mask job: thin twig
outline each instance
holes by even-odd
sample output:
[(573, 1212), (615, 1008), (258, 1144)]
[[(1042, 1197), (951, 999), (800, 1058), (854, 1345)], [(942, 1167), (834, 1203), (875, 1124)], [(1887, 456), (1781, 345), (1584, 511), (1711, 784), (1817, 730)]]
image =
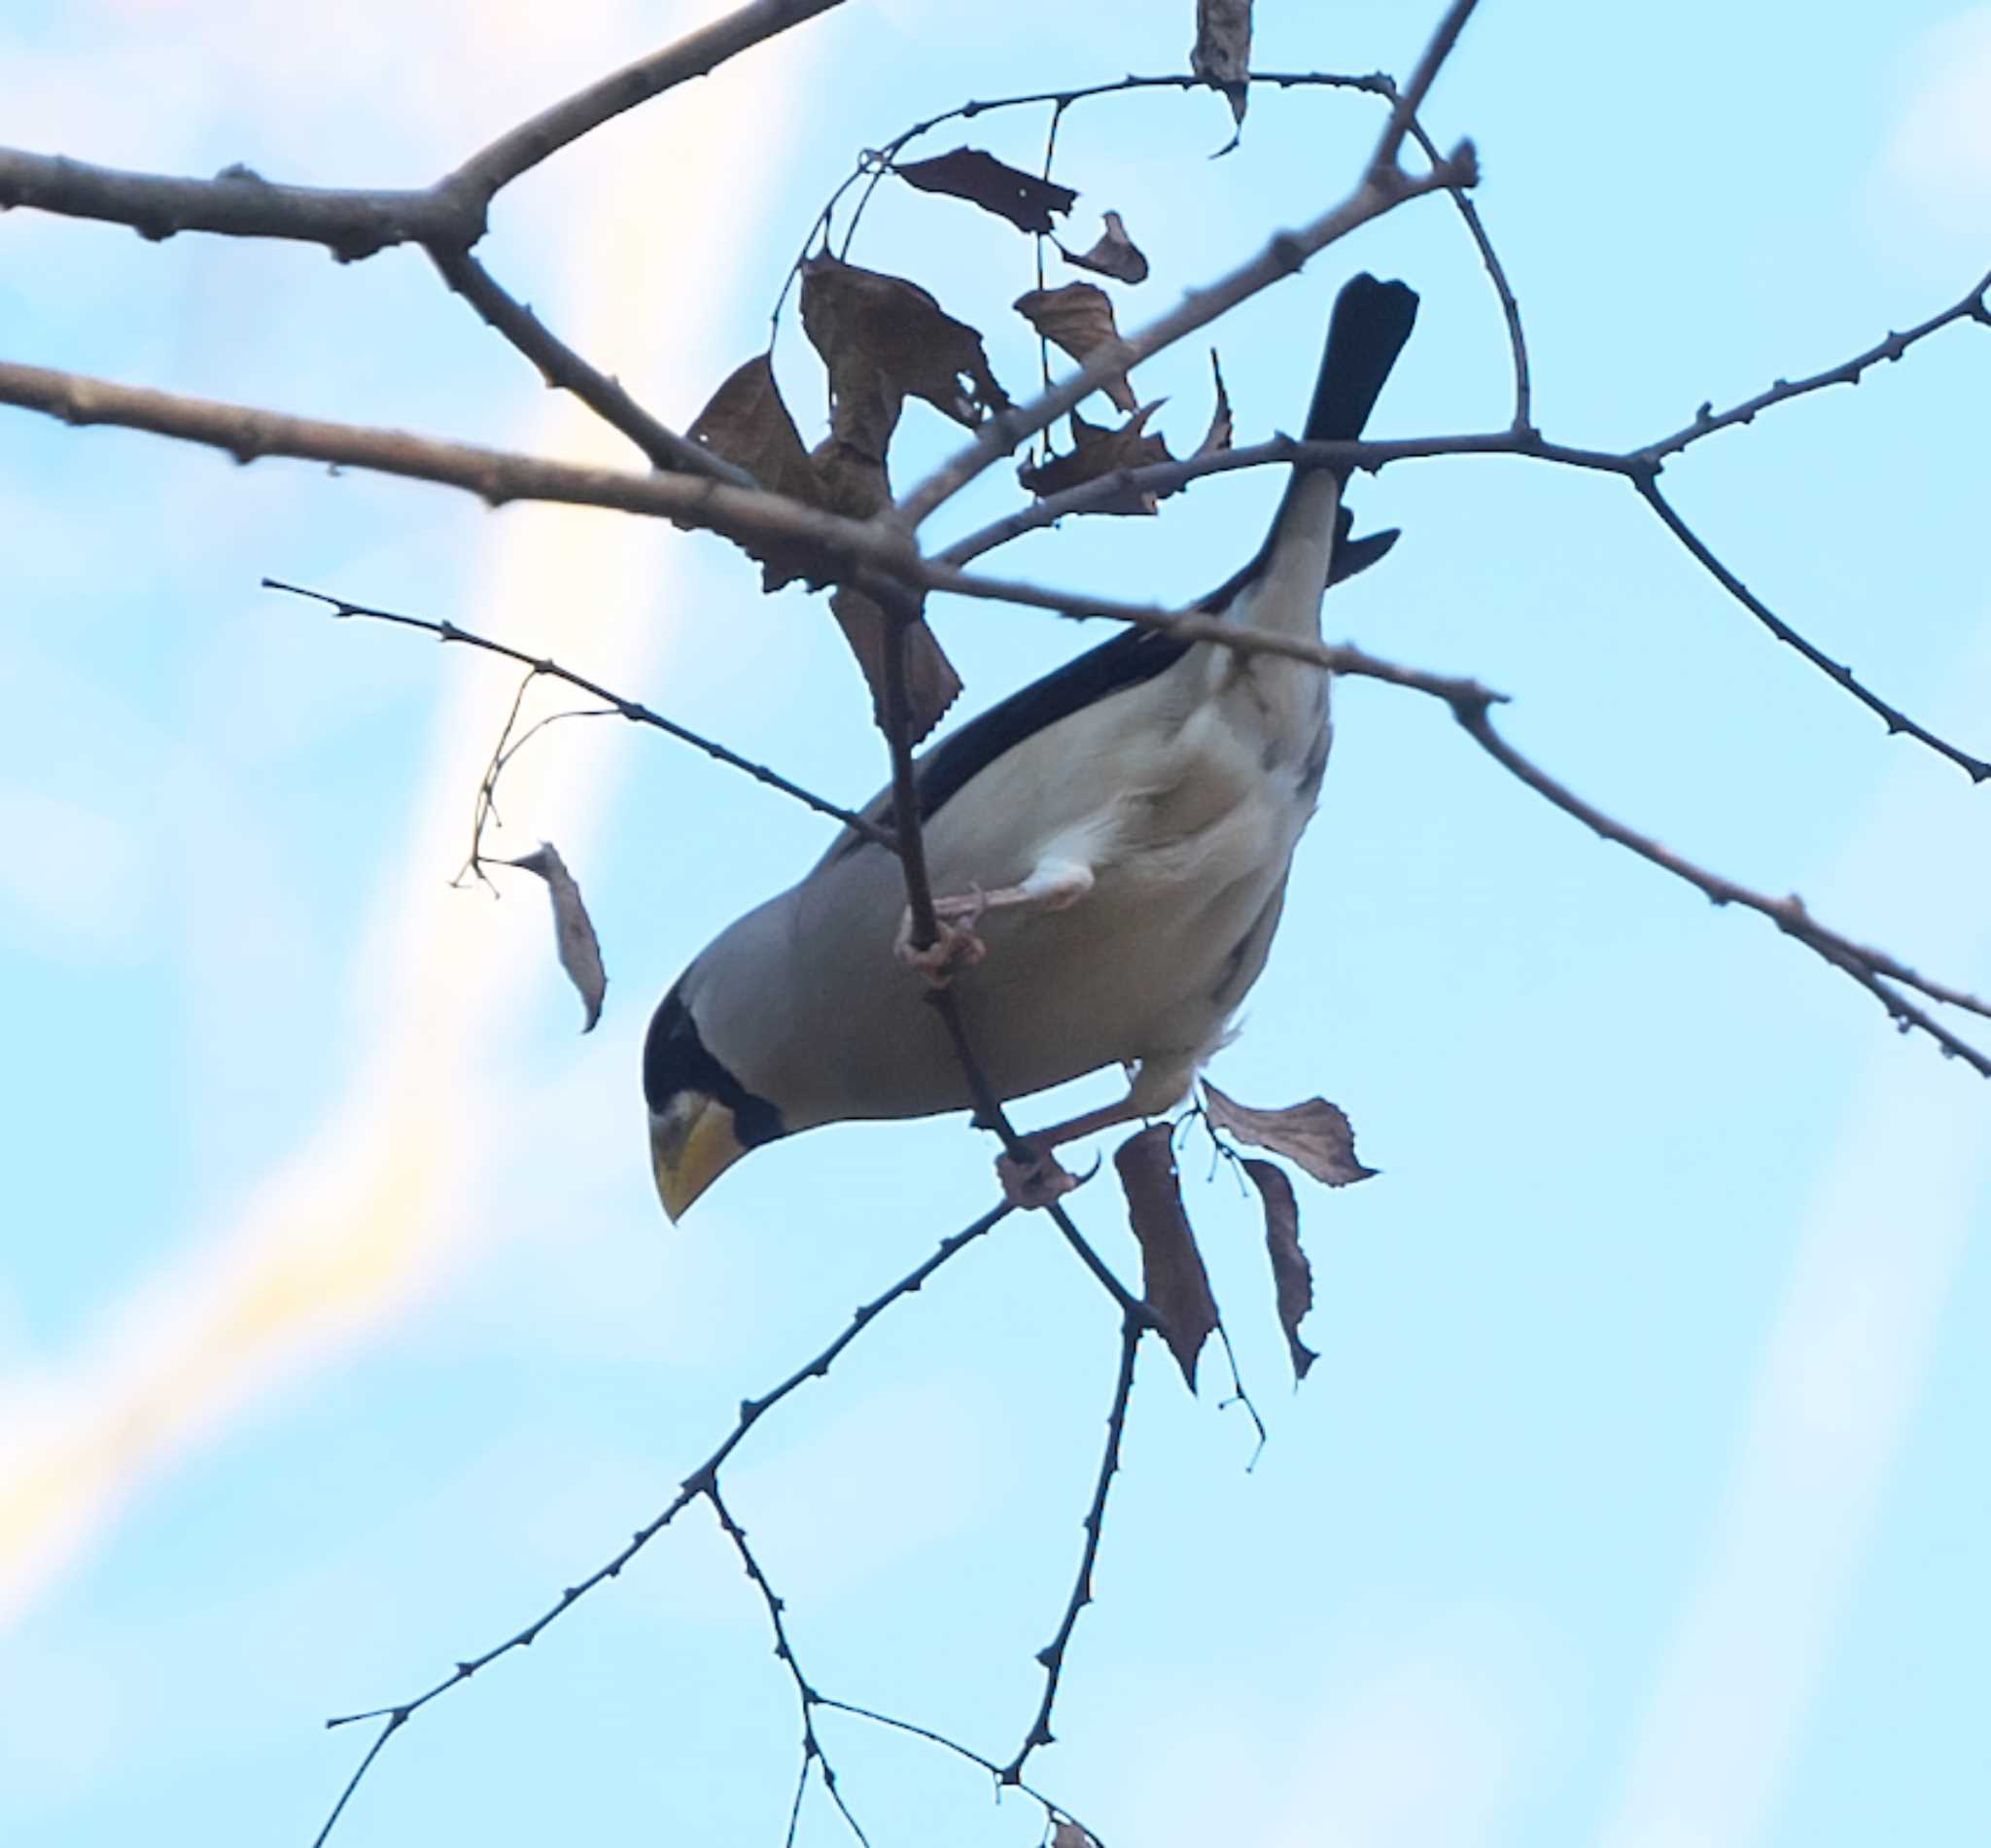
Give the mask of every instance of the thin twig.
[(312, 600), (330, 607), (334, 619), (369, 620), (425, 632), (445, 643), (462, 644), (524, 665), (531, 670), (531, 676), (554, 679), (602, 700), (614, 715), (657, 730), (837, 821), (882, 846), (896, 851), (896, 838), (864, 817), (826, 800), (807, 788), (704, 736), (549, 659), (540, 657), (454, 624), (389, 611), (265, 576), (262, 587)]
[(1987, 305), (1987, 292), (1991, 292), (1991, 272), (1987, 274), (1954, 303), (1904, 332), (1893, 333), (1845, 362), (1796, 381), (1778, 380), (1769, 389), (1716, 414), (1710, 401), (1702, 405), (1694, 421), (1632, 453), (1656, 464), (1723, 429), (1752, 423), (1761, 411), (1834, 384), (1857, 385), (1866, 370), (1878, 363), (1899, 361), (1913, 345), (1955, 322), (1968, 319), (1991, 328), (1991, 305)]
[(1099, 1552), (1110, 1484), (1117, 1470), (1143, 1323), (1131, 1316), (1123, 1322), (1119, 1369), (1106, 1424), (1107, 1435), (1094, 1492), (1083, 1525), (1085, 1540), (1069, 1598), (1052, 1640), (1036, 1656), (1045, 1672), (1045, 1683), (1036, 1714), (1015, 1757), (999, 1774), (1004, 1783), (1018, 1783), (1023, 1766), (1033, 1750), (1053, 1743), (1050, 1722), (1064, 1667), (1065, 1654), (1082, 1609), (1093, 1600), (1093, 1576)]
[[(699, 1486), (721, 1529), (733, 1547), (751, 1583), (760, 1594), (775, 1635), (775, 1656), (784, 1664), (796, 1689), (803, 1731), (803, 1777), (812, 1762), (820, 1768), (824, 1788), (857, 1840), (869, 1848), (868, 1837), (840, 1790), (834, 1768), (815, 1726), (815, 1709), (821, 1698), (802, 1668), (786, 1627), (785, 1601), (777, 1595), (744, 1530), (725, 1504), (715, 1472), (708, 1472)], [(789, 1838), (792, 1842), (794, 1818), (791, 1814)], [(799, 1814), (799, 1794), (794, 1814)]]
[(1014, 1789), (1039, 1804), (1052, 1822), (1064, 1821), (1085, 1830), (1099, 1848), (1105, 1848), (1101, 1838), (1078, 1817), (1019, 1776), (1004, 1780), (1004, 1767), (953, 1738), (928, 1727), (869, 1707), (819, 1693), (818, 1704), (824, 1709), (836, 1711), (923, 1739), (948, 1751), (989, 1773), (1001, 1786)]
[(1911, 987), (1935, 999), (1991, 1019), (1991, 1004), (1963, 992), (1927, 980), (1885, 952), (1865, 947), (1820, 924), (1796, 894), (1779, 900), (1710, 872), (1665, 848), (1658, 841), (1609, 817), (1534, 764), (1493, 728), (1487, 704), (1462, 696), (1450, 701), (1456, 720), (1484, 750), (1528, 787), (1606, 840), (1614, 842), (1700, 891), (1717, 906), (1736, 905), (1758, 913), (1871, 994), (1903, 1031), (1918, 1029), (1933, 1038), (1946, 1056), (1959, 1058), (1983, 1077), (1991, 1077), (1991, 1057), (1957, 1036), (1922, 1008), (1905, 998), (1894, 985)]
[(670, 1503), (605, 1564), (563, 1591), (558, 1602), (542, 1612), (524, 1628), (477, 1656), (457, 1663), (454, 1671), (403, 1704), (334, 1717), (326, 1726), (336, 1727), (381, 1718), (389, 1723), (347, 1786), (314, 1844), (319, 1848), (382, 1746), (412, 1715), (504, 1656), (529, 1646), (576, 1601), (622, 1570), (716, 1479), (717, 1472), (765, 1414), (811, 1378), (825, 1377), (837, 1359), (886, 1308), (917, 1291), (959, 1252), (988, 1233), (1014, 1209), (1005, 1202), (941, 1242), (934, 1253), (855, 1312), (849, 1324), (828, 1345), (759, 1399), (743, 1399), (736, 1422), (722, 1441), (685, 1479)]
[(1975, 784), (1991, 777), (1991, 763), (1947, 742), (1868, 688), (1846, 664), (1835, 661), (1768, 608), (1704, 543), (1661, 493), (1656, 481), (1648, 476), (1636, 482), (1639, 494), (1663, 524), (1711, 576), (1777, 640), (1793, 648), (1862, 705), (1881, 718), (1890, 734), (1907, 735), (1963, 769)]
[[(1518, 301), (1474, 200), (1464, 188), (1452, 188), (1450, 193), (1494, 288), (1508, 334), (1514, 377), (1515, 405), (1511, 427), (1519, 433), (1532, 430), (1531, 367)], [(1440, 158), (1439, 150), (1415, 112), (1408, 120), (1408, 132), (1427, 159), (1435, 166)]]
[[(882, 721), (891, 760), (893, 819), (912, 925), (908, 940), (916, 950), (937, 943), (940, 934), (925, 850), (912, 749), (906, 648), (917, 607), (899, 587), (879, 586), (879, 598), (887, 619)], [(943, 985), (931, 990), (927, 997), (948, 1032), (981, 1123), (996, 1132), (1006, 1153), (1020, 1163), (1029, 1163), (1032, 1155), (1013, 1127), (971, 1042), (952, 989)], [(1061, 1204), (1053, 1200), (1046, 1208), (1064, 1238), (1128, 1318), (1153, 1319), (1084, 1238)]]

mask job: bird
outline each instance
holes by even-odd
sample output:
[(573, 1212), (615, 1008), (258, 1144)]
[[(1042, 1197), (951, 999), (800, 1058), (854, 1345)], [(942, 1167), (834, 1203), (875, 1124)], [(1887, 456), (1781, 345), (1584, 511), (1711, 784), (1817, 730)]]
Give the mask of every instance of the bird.
[[(1075, 1183), (1055, 1160), (1058, 1146), (1119, 1123), (1167, 1113), (1186, 1095), (1263, 968), (1280, 918), (1293, 853), (1316, 806), (1331, 742), (1327, 674), (1296, 660), (1130, 627), (954, 729), (916, 763), (917, 799), (941, 941), (913, 947), (900, 858), (873, 834), (848, 826), (801, 880), (727, 925), (689, 964), (653, 1012), (642, 1058), (653, 1178), (673, 1223), (745, 1154), (784, 1136), (840, 1121), (919, 1118), (972, 1106), (969, 1084), (928, 987), (945, 982), (995, 1097), (1006, 1102), (1117, 1063), (1131, 1073), (1125, 1098), (1023, 1137), (1029, 1160), (997, 1163), (1008, 1198), (1040, 1205)], [(1262, 632), (1317, 641), (1324, 590), (1377, 562), (1398, 539), (1394, 529), (1351, 540), (1342, 469), (1296, 464), (1263, 543), (1241, 570), (1187, 609)], [(1419, 299), (1410, 286), (1362, 273), (1338, 293), (1304, 430), (1309, 441), (1357, 438), (1413, 328)], [(890, 788), (860, 812), (874, 829), (894, 826)]]

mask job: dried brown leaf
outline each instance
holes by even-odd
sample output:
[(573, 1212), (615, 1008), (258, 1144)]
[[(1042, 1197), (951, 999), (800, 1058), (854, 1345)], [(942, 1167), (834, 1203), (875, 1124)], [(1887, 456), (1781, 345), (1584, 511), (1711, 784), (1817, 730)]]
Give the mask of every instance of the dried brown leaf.
[[(807, 453), (778, 389), (767, 354), (749, 360), (728, 376), (689, 428), (689, 437), (749, 471), (763, 488), (816, 506), (827, 506), (822, 480), (814, 459)], [(769, 592), (807, 575), (812, 561), (805, 548), (765, 539), (742, 545), (763, 568), (763, 589)]]
[(1067, 214), (1078, 194), (1070, 188), (1010, 167), (986, 152), (963, 146), (940, 157), (892, 167), (899, 177), (920, 190), (963, 198), (1004, 219), (1025, 232), (1047, 234), (1053, 230), (1051, 213)]
[[(917, 745), (928, 736), (962, 689), (962, 683), (924, 618), (912, 626), (907, 638), (907, 690), (910, 742)], [(847, 585), (834, 591), (830, 605), (872, 695), (874, 719), (883, 729), (886, 719), (885, 646), (889, 629), (884, 611), (872, 598)]]
[(1092, 248), (1084, 253), (1074, 253), (1061, 244), (1060, 249), (1067, 262), (1077, 266), (1131, 284), (1139, 284), (1149, 275), (1149, 261), (1127, 234), (1121, 214), (1110, 210), (1103, 213), (1104, 231)]
[(1193, 454), (1193, 460), (1226, 451), (1233, 447), (1234, 428), (1232, 409), (1223, 379), (1216, 350), (1212, 348), (1210, 353), (1215, 390), (1215, 402), (1210, 423), (1205, 436)]
[[(881, 437), (876, 451), (833, 436), (806, 453), (763, 354), (741, 366), (724, 382), (691, 427), (691, 436), (751, 471), (763, 486), (819, 508), (856, 519), (869, 518), (891, 502)], [(961, 683), (930, 630), (922, 620), (908, 640), (909, 696), (914, 743), (926, 736), (958, 696)], [(882, 711), (884, 615), (874, 601), (857, 591), (840, 586), (830, 605), (872, 693), (875, 712)], [(745, 547), (763, 567), (763, 588), (770, 593), (820, 567), (804, 547), (760, 540)], [(890, 393), (894, 422), (899, 396)]]
[(543, 842), (536, 852), (506, 863), (537, 874), (546, 882), (551, 901), (559, 960), (582, 999), (585, 1011), (584, 1033), (592, 1029), (601, 1016), (607, 983), (599, 943), (577, 886), (553, 844)]
[[(1045, 337), (1082, 365), (1100, 347), (1120, 340), (1111, 300), (1096, 284), (1074, 282), (1055, 290), (1034, 290), (1018, 298), (1013, 306)], [(1124, 413), (1133, 414), (1138, 402), (1124, 372), (1105, 381), (1100, 388)]]
[(1304, 1378), (1317, 1355), (1298, 1336), (1299, 1325), (1313, 1304), (1311, 1269), (1298, 1240), (1299, 1211), (1293, 1186), (1283, 1170), (1272, 1162), (1248, 1158), (1241, 1165), (1261, 1196), (1265, 1219), (1267, 1246), (1275, 1279), (1276, 1311), (1287, 1342), (1296, 1379)]
[[(891, 496), (885, 465), (831, 437), (812, 452), (811, 461), (821, 481), (822, 506), (849, 518), (868, 518), (889, 504)], [(929, 734), (961, 690), (961, 681), (924, 618), (913, 626), (907, 641), (909, 736), (916, 745)], [(884, 648), (889, 627), (883, 609), (868, 594), (850, 586), (840, 586), (832, 593), (831, 608), (872, 695), (874, 718), (883, 727), (886, 708)]]
[(1377, 1172), (1356, 1160), (1352, 1126), (1341, 1108), (1319, 1097), (1283, 1109), (1260, 1110), (1237, 1102), (1205, 1078), (1203, 1082), (1207, 1115), (1212, 1125), (1247, 1142), (1290, 1159), (1314, 1178), (1337, 1187), (1369, 1178)]
[(825, 253), (807, 260), (802, 266), (801, 312), (804, 328), (830, 373), (833, 433), (838, 439), (882, 462), (905, 394), (921, 397), (969, 429), (1010, 401), (991, 372), (979, 332), (946, 315), (932, 296), (906, 280), (846, 264)]
[(1197, 36), (1191, 54), (1192, 74), (1224, 90), (1237, 122), (1240, 129), (1247, 104), (1252, 17), (1251, 0), (1197, 0)]
[[(1145, 423), (1164, 401), (1159, 400), (1137, 410), (1126, 424), (1117, 428), (1095, 427), (1073, 411), (1068, 420), (1074, 447), (1064, 455), (1053, 455), (1042, 465), (1019, 470), (1019, 481), (1038, 497), (1058, 493), (1121, 470), (1173, 460), (1162, 436), (1144, 433)], [(1131, 489), (1086, 511), (1114, 514), (1154, 514), (1159, 498), (1150, 491)]]
[(1126, 1139), (1113, 1156), (1128, 1203), (1132, 1227), (1142, 1253), (1144, 1302), (1162, 1324), (1162, 1334), (1193, 1392), (1199, 1352), (1217, 1324), (1217, 1313), (1207, 1275), (1182, 1203), (1171, 1145), (1172, 1125), (1158, 1122)]
[(793, 421), (779, 393), (768, 354), (760, 354), (742, 365), (723, 382), (688, 429), (688, 437), (748, 471), (764, 489), (806, 501), (813, 500), (814, 473)]

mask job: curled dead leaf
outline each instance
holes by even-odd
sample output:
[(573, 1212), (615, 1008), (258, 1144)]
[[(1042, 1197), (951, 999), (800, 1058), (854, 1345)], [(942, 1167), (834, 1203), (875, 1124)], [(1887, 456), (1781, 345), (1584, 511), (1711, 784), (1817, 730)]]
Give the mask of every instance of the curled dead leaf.
[(1085, 254), (1074, 253), (1061, 244), (1060, 249), (1067, 262), (1077, 266), (1131, 284), (1139, 284), (1150, 274), (1148, 260), (1127, 234), (1124, 223), (1119, 212), (1108, 210), (1103, 213), (1104, 229), (1100, 239)]
[(1009, 166), (986, 152), (963, 146), (938, 157), (894, 165), (891, 170), (919, 190), (963, 198), (1009, 222), (1025, 232), (1047, 234), (1053, 230), (1051, 214), (1067, 214), (1077, 196), (1075, 190)]
[(586, 1012), (582, 1033), (592, 1030), (601, 1016), (607, 983), (599, 943), (576, 884), (553, 844), (543, 842), (534, 853), (505, 863), (536, 874), (545, 881), (551, 900), (559, 960), (581, 998)]
[[(751, 471), (763, 487), (847, 518), (869, 518), (891, 499), (881, 438), (876, 453), (834, 435), (806, 452), (778, 389), (768, 359), (764, 354), (745, 364), (727, 378), (690, 428), (690, 436)], [(927, 736), (961, 691), (961, 682), (924, 619), (908, 637), (909, 701), (913, 743)], [(874, 714), (882, 712), (884, 614), (861, 591), (840, 586), (831, 597), (831, 608), (872, 693)], [(804, 547), (758, 540), (745, 547), (763, 567), (763, 589), (770, 592), (821, 571), (821, 560)], [(870, 428), (891, 435), (884, 415), (877, 414)], [(890, 421), (895, 422), (898, 397), (891, 394)]]
[(1205, 1078), (1203, 1082), (1207, 1116), (1212, 1126), (1295, 1162), (1310, 1176), (1336, 1187), (1372, 1177), (1377, 1171), (1356, 1160), (1352, 1127), (1346, 1115), (1337, 1106), (1319, 1097), (1284, 1109), (1263, 1110), (1238, 1103)]
[(1313, 1304), (1311, 1269), (1298, 1239), (1299, 1212), (1293, 1186), (1283, 1170), (1272, 1162), (1248, 1158), (1241, 1165), (1260, 1194), (1265, 1219), (1267, 1247), (1274, 1274), (1276, 1311), (1287, 1342), (1296, 1380), (1304, 1378), (1317, 1355), (1298, 1336), (1299, 1325)]
[[(1082, 365), (1100, 347), (1120, 342), (1111, 300), (1096, 284), (1074, 282), (1058, 289), (1030, 291), (1013, 304), (1037, 331)], [(1138, 402), (1124, 372), (1105, 381), (1100, 388), (1116, 406), (1131, 416)]]
[[(1074, 410), (1067, 419), (1074, 448), (1065, 454), (1051, 456), (1043, 465), (1019, 470), (1021, 484), (1040, 497), (1058, 493), (1121, 470), (1173, 460), (1162, 436), (1145, 434), (1144, 426), (1163, 401), (1159, 400), (1138, 409), (1125, 425), (1115, 429), (1091, 425)], [(1143, 515), (1156, 512), (1159, 498), (1151, 491), (1132, 489), (1086, 510), (1099, 513)]]
[(1204, 438), (1194, 452), (1194, 459), (1230, 450), (1233, 446), (1234, 433), (1233, 415), (1216, 350), (1212, 348), (1210, 353), (1215, 392), (1215, 402), (1210, 423)]
[[(912, 626), (907, 636), (907, 696), (910, 743), (918, 745), (929, 735), (962, 689), (962, 683), (924, 618)], [(840, 586), (831, 596), (831, 608), (872, 695), (874, 720), (883, 728), (886, 721), (885, 645), (890, 632), (885, 612), (871, 597), (849, 586)]]
[(1010, 401), (992, 373), (979, 332), (947, 315), (930, 294), (903, 279), (847, 264), (823, 252), (802, 263), (801, 315), (805, 331), (830, 373), (833, 434), (840, 440), (882, 462), (904, 395), (921, 397), (969, 429)]
[(1240, 131), (1248, 101), (1248, 77), (1252, 27), (1252, 0), (1197, 0), (1197, 37), (1191, 54), (1192, 74), (1224, 91)]
[[(727, 377), (688, 429), (689, 437), (749, 471), (763, 488), (817, 506), (826, 506), (820, 471), (803, 444), (779, 391), (768, 355), (761, 354), (745, 363)], [(750, 555), (763, 566), (763, 589), (770, 592), (808, 574), (812, 560), (803, 548), (769, 540), (744, 545)]]
[(1142, 1252), (1144, 1303), (1161, 1323), (1163, 1335), (1193, 1392), (1199, 1352), (1219, 1320), (1207, 1275), (1182, 1203), (1171, 1144), (1172, 1126), (1158, 1122), (1128, 1138), (1116, 1151), (1114, 1159), (1128, 1203), (1131, 1225)]

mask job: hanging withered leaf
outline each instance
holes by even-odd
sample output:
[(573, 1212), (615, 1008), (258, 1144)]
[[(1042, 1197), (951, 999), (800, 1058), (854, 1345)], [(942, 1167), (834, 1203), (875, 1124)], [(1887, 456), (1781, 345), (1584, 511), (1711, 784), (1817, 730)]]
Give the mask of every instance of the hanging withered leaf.
[[(768, 354), (759, 355), (741, 366), (726, 379), (688, 429), (689, 437), (748, 471), (763, 488), (816, 506), (831, 506), (818, 465), (805, 449), (776, 383)], [(811, 560), (805, 549), (772, 540), (757, 540), (742, 545), (763, 568), (763, 589), (770, 593), (808, 574)]]
[[(1120, 342), (1111, 300), (1096, 284), (1074, 282), (1055, 290), (1034, 290), (1018, 298), (1013, 305), (1043, 336), (1082, 365), (1100, 347)], [(1117, 407), (1131, 416), (1138, 403), (1125, 372), (1105, 380), (1100, 388)]]
[(840, 439), (882, 461), (904, 394), (921, 397), (969, 429), (1010, 401), (992, 373), (979, 332), (945, 314), (931, 295), (903, 279), (849, 265), (823, 252), (802, 264), (801, 314), (805, 331), (830, 373), (833, 434)]
[(748, 471), (764, 489), (806, 501), (814, 500), (814, 471), (793, 421), (779, 394), (769, 355), (762, 353), (743, 364), (724, 381), (688, 429), (688, 437)]
[(1109, 210), (1103, 213), (1104, 229), (1100, 239), (1085, 253), (1075, 253), (1061, 244), (1059, 248), (1067, 262), (1077, 266), (1131, 284), (1139, 284), (1149, 275), (1149, 261), (1128, 236), (1120, 213)]
[[(912, 625), (906, 637), (908, 727), (910, 743), (918, 745), (927, 737), (962, 690), (962, 683), (924, 618)], [(886, 723), (885, 646), (890, 628), (884, 611), (871, 596), (849, 586), (840, 586), (831, 596), (831, 607), (872, 695), (874, 720), (883, 729)]]
[(1205, 436), (1193, 454), (1193, 460), (1230, 450), (1233, 446), (1234, 429), (1232, 409), (1221, 372), (1217, 352), (1213, 347), (1210, 354), (1215, 391), (1215, 403), (1210, 423)]
[(1197, 36), (1191, 54), (1192, 74), (1224, 91), (1240, 131), (1247, 105), (1252, 17), (1252, 0), (1197, 0)]
[(1212, 1126), (1294, 1162), (1312, 1177), (1336, 1187), (1370, 1178), (1378, 1171), (1363, 1165), (1355, 1158), (1353, 1130), (1341, 1108), (1319, 1097), (1284, 1109), (1263, 1110), (1240, 1104), (1205, 1078), (1203, 1082), (1207, 1116)]
[[(1074, 410), (1067, 419), (1074, 448), (1065, 454), (1051, 456), (1043, 465), (1019, 470), (1019, 482), (1039, 497), (1053, 495), (1119, 471), (1173, 460), (1161, 436), (1145, 434), (1144, 427), (1154, 411), (1166, 401), (1158, 400), (1140, 408), (1120, 428), (1092, 426)], [(1131, 488), (1085, 510), (1108, 514), (1150, 515), (1156, 512), (1159, 499), (1152, 491)]]
[(1162, 1324), (1162, 1333), (1193, 1393), (1199, 1353), (1219, 1320), (1207, 1275), (1183, 1205), (1171, 1145), (1172, 1125), (1159, 1122), (1129, 1137), (1113, 1156), (1128, 1203), (1132, 1228), (1142, 1252), (1144, 1303)]
[(1313, 1304), (1311, 1269), (1298, 1241), (1299, 1207), (1290, 1179), (1276, 1164), (1259, 1159), (1245, 1159), (1241, 1166), (1260, 1193), (1265, 1218), (1267, 1246), (1275, 1280), (1276, 1311), (1288, 1344), (1296, 1380), (1304, 1378), (1317, 1355), (1299, 1338), (1298, 1327)]
[[(886, 467), (833, 436), (818, 446), (809, 458), (821, 483), (823, 506), (855, 520), (872, 517), (890, 503), (891, 494)], [(924, 618), (914, 623), (907, 637), (907, 690), (910, 741), (917, 745), (928, 735), (961, 692), (962, 683)], [(889, 631), (885, 613), (876, 601), (861, 590), (844, 584), (833, 592), (830, 606), (871, 693), (874, 718), (883, 728), (886, 715), (885, 642)]]
[(1025, 232), (1048, 234), (1053, 230), (1051, 213), (1067, 214), (1077, 195), (1075, 191), (1055, 182), (1010, 167), (986, 152), (964, 146), (937, 157), (892, 166), (898, 176), (920, 190), (965, 199), (1004, 219)]
[(542, 842), (537, 852), (505, 863), (539, 875), (546, 884), (551, 901), (559, 961), (583, 1001), (585, 1013), (583, 1034), (593, 1029), (601, 1016), (607, 983), (599, 943), (577, 886), (553, 844)]

